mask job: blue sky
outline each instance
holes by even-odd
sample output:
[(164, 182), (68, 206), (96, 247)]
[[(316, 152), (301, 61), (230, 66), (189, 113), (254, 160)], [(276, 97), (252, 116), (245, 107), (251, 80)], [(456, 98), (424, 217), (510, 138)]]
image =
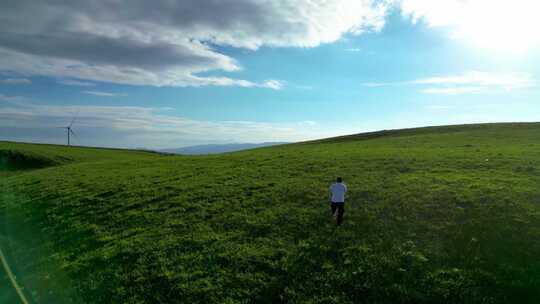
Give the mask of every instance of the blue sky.
[[(113, 10), (107, 4), (91, 6), (80, 4), (65, 6), (42, 4), (43, 18), (22, 27), (13, 16), (22, 17), (36, 9), (34, 3), (1, 4), (0, 22), (8, 29), (0, 34), (0, 119), (0, 140), (65, 143), (65, 131), (57, 128), (68, 124), (75, 115), (75, 144), (96, 146), (166, 148), (208, 143), (298, 141), (374, 130), (448, 124), (513, 121), (540, 121), (538, 78), (540, 62), (535, 16), (527, 13), (539, 7), (534, 1), (503, 1), (495, 5), (488, 1), (337, 1), (319, 5), (302, 1), (277, 1), (281, 4), (266, 7), (259, 1), (241, 0), (233, 7), (215, 7), (214, 1), (187, 1), (177, 7), (160, 7), (160, 0), (154, 3), (158, 17), (148, 17), (144, 1), (126, 17), (112, 14), (109, 19), (93, 20), (96, 11)], [(165, 22), (163, 15), (172, 10), (175, 18), (190, 13), (191, 20), (183, 23)], [(218, 21), (204, 12), (219, 10), (224, 14)], [(60, 16), (75, 16), (64, 23), (57, 26)]]

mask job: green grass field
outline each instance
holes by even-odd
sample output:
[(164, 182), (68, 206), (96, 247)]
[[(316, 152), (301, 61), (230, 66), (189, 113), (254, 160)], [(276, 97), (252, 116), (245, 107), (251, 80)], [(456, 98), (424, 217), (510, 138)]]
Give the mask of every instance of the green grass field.
[[(540, 303), (540, 123), (524, 124), (498, 124), (437, 127), (365, 134), (212, 156), (170, 156), (147, 152), (8, 143), (0, 143), (0, 244), (28, 298), (37, 303), (450, 303)], [(343, 177), (349, 188), (344, 224), (337, 228), (330, 215), (327, 189), (337, 175)]]

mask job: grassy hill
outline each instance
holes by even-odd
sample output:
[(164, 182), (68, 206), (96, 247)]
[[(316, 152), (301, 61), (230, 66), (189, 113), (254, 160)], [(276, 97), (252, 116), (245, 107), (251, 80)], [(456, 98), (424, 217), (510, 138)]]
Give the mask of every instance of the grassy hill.
[[(0, 227), (2, 247), (28, 297), (37, 302), (160, 303), (539, 303), (540, 296), (540, 123), (525, 124), (498, 124), (437, 127), (372, 133), (210, 156), (168, 156), (144, 152), (6, 143), (0, 143)], [(328, 186), (338, 174), (343, 177), (349, 188), (344, 224), (337, 228), (329, 215)]]

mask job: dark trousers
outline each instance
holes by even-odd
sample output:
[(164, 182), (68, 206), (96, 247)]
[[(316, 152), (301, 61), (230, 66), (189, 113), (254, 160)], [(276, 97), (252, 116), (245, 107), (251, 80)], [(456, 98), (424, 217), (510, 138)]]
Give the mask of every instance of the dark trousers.
[(344, 202), (332, 202), (331, 204), (331, 208), (332, 214), (333, 216), (336, 212), (337, 209), (337, 225), (341, 225), (342, 221), (343, 223), (344, 206)]

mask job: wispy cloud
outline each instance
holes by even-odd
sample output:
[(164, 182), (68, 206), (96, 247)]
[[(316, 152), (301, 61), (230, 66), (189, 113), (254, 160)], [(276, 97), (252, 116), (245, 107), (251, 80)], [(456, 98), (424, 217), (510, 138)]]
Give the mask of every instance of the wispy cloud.
[(431, 111), (438, 112), (443, 112), (453, 108), (447, 105), (429, 105), (425, 108)]
[(260, 86), (268, 88), (275, 90), (280, 90), (283, 88), (284, 84), (284, 82), (277, 80), (268, 80), (264, 82), (260, 85)]
[(451, 87), (449, 88), (429, 88), (421, 90), (422, 93), (429, 94), (434, 94), (453, 95), (457, 95), (471, 93), (478, 93), (482, 92), (486, 88), (478, 87)]
[(492, 73), (476, 71), (472, 71), (461, 75), (434, 77), (415, 80), (409, 83), (415, 84), (442, 85), (475, 85), (485, 87), (499, 87), (508, 90), (532, 87), (536, 86), (537, 82), (531, 74), (525, 73)]
[(410, 81), (394, 82), (369, 82), (361, 84), (367, 87), (398, 86), (428, 86), (430, 87), (420, 89), (420, 92), (428, 94), (438, 94), (453, 95), (487, 92), (494, 90), (503, 90), (508, 91), (536, 87), (538, 83), (532, 74), (528, 73), (517, 73), (513, 72), (507, 73), (496, 73), (476, 71), (471, 71), (460, 75), (438, 76), (418, 79)]
[(65, 79), (63, 80), (59, 80), (58, 83), (61, 84), (69, 86), (75, 86), (90, 87), (95, 86), (95, 83), (84, 81), (75, 80), (69, 79)]
[(124, 93), (115, 93), (99, 91), (83, 91), (84, 94), (92, 95), (96, 96), (105, 97), (124, 97), (128, 95)]
[(376, 53), (375, 51), (367, 49), (360, 48), (354, 47), (350, 48), (343, 49), (347, 52), (355, 54), (370, 55), (375, 55)]
[(318, 123), (314, 121), (308, 120), (304, 121), (302, 121), (297, 123), (298, 125), (303, 126), (314, 126), (318, 125)]
[(32, 83), (30, 79), (24, 78), (8, 78), (0, 80), (0, 84), (13, 85), (25, 85), (30, 84)]
[[(129, 147), (170, 148), (197, 144), (229, 142), (298, 141), (332, 136), (340, 134), (334, 129), (330, 130), (321, 126), (315, 121), (270, 122), (252, 121), (217, 121), (199, 120), (175, 116), (170, 114), (170, 108), (141, 107), (125, 106), (75, 106), (39, 105), (18, 98), (6, 96), (0, 96), (0, 98), (17, 99), (17, 103), (0, 104), (0, 132), (2, 139), (21, 140), (39, 142), (64, 143), (64, 136), (55, 127), (62, 126), (71, 120), (74, 114), (79, 113), (75, 126), (79, 139), (78, 144), (100, 146)], [(20, 126), (24, 121), (24, 129)]]
[(9, 96), (1, 94), (0, 95), (0, 101), (11, 102), (17, 102), (26, 100), (27, 99), (21, 96)]
[(394, 84), (398, 84), (396, 83), (392, 83), (376, 82), (365, 82), (367, 83), (362, 83), (363, 86), (370, 87), (379, 87), (391, 85)]

